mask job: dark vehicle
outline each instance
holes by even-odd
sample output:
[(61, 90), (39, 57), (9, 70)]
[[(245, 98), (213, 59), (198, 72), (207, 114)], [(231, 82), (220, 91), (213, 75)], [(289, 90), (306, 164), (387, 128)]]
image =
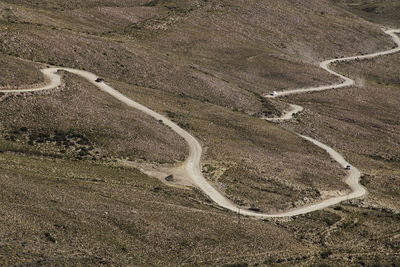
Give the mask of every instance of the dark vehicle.
[(104, 79), (102, 78), (98, 78), (94, 81), (99, 83), (104, 81)]
[(345, 169), (346, 170), (351, 170), (351, 166), (349, 165), (347, 165)]
[(165, 178), (166, 181), (170, 182), (174, 181), (174, 177), (171, 173), (171, 175), (169, 175), (166, 177)]

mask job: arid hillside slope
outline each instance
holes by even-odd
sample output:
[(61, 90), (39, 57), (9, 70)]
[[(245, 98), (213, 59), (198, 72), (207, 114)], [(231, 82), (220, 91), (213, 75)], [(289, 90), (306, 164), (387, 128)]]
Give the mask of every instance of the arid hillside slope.
[(371, 0), (365, 0), (361, 1), (355, 0), (332, 0), (330, 1), (342, 7), (347, 9), (352, 12), (367, 20), (389, 27), (396, 28), (400, 27), (400, 2), (396, 0), (381, 0), (377, 1)]
[[(290, 133), (282, 134), (279, 127), (250, 118), (247, 114), (256, 116), (278, 114), (283, 104), (272, 105), (268, 100), (262, 99), (261, 94), (276, 89), (294, 88), (336, 81), (337, 80), (318, 68), (317, 62), (328, 57), (370, 52), (391, 47), (391, 43), (377, 25), (372, 24), (334, 6), (327, 1), (180, 1), (101, 1), (80, 3), (59, 1), (33, 4), (28, 1), (2, 1), (2, 22), (0, 28), (0, 48), (3, 53), (41, 62), (89, 70), (103, 76), (110, 81), (124, 83), (123, 87), (132, 98), (143, 97), (141, 101), (153, 109), (171, 116), (195, 135), (208, 149), (205, 155), (205, 164), (217, 169), (217, 175), (209, 175), (220, 189), (245, 206), (253, 205), (263, 209), (279, 208), (283, 209), (293, 206), (296, 201), (305, 197), (312, 199), (320, 198), (327, 191), (346, 190), (343, 180), (344, 172), (321, 151)], [(166, 146), (156, 139), (151, 139), (152, 134), (138, 128), (136, 136), (149, 136), (148, 150), (144, 153), (143, 142), (130, 142), (128, 146), (120, 141), (120, 146), (131, 148), (123, 154), (134, 160), (141, 160), (144, 156), (152, 162), (161, 162), (158, 148)], [(159, 132), (157, 122), (153, 122), (152, 132)], [(235, 182), (239, 176), (244, 185), (240, 186)], [(285, 191), (285, 199), (280, 198), (280, 190)], [(266, 192), (274, 192), (273, 199)], [(93, 135), (93, 141), (102, 139)], [(178, 148), (182, 156), (184, 148)], [(29, 113), (37, 117), (41, 114)], [(119, 132), (114, 135), (124, 137)]]
[[(43, 4), (33, 5), (28, 1), (8, 1), (2, 5), (10, 14), (2, 24), (0, 47), (4, 53), (17, 54), (24, 58), (66, 66), (89, 69), (104, 76), (114, 79), (178, 94), (183, 93), (192, 97), (220, 105), (258, 111), (262, 108), (256, 95), (275, 88), (290, 88), (329, 81), (330, 77), (315, 65), (321, 60), (331, 57), (370, 52), (390, 46), (390, 39), (382, 33), (378, 26), (366, 22), (350, 14), (333, 7), (327, 1), (234, 1), (182, 1), (170, 0), (145, 3), (141, 1), (127, 2), (98, 2), (95, 6), (88, 4), (53, 2), (47, 5)], [(137, 22), (127, 20), (126, 16), (136, 18)], [(315, 36), (314, 42), (310, 40), (310, 35)], [(124, 19), (115, 19), (116, 15)]]
[[(169, 167), (185, 159), (188, 150), (183, 140), (159, 122), (121, 104), (74, 75), (63, 73), (63, 86), (57, 90), (35, 94), (0, 95), (0, 116), (0, 265), (167, 265), (279, 264), (288, 265), (371, 265), (399, 263), (399, 197), (396, 180), (399, 174), (398, 157), (398, 56), (338, 65), (338, 70), (356, 79), (359, 87), (327, 92), (302, 95), (273, 100), (263, 99), (262, 93), (337, 82), (336, 78), (318, 68), (319, 62), (326, 59), (385, 50), (394, 46), (376, 22), (396, 27), (396, 14), (389, 10), (369, 16), (371, 12), (358, 13), (348, 6), (353, 1), (301, 0), (264, 1), (260, 0), (129, 0), (51, 1), (0, 0), (0, 87), (24, 87), (45, 82), (38, 69), (48, 64), (85, 69), (100, 75), (112, 86), (131, 98), (172, 119), (198, 139), (203, 147), (202, 170), (206, 177), (229, 198), (242, 207), (269, 212), (284, 210), (348, 190), (343, 181), (346, 172), (323, 151), (294, 134), (291, 129), (310, 135), (344, 153), (349, 161), (360, 168), (364, 175), (362, 181), (370, 193), (365, 200), (347, 202), (322, 211), (283, 220), (259, 221), (222, 210), (195, 188), (182, 187), (173, 182), (159, 181), (119, 162), (129, 160), (140, 166)], [(298, 103), (306, 108), (293, 122), (275, 124), (259, 119), (264, 115), (279, 115), (290, 103)], [(23, 62), (17, 57), (41, 63)]]

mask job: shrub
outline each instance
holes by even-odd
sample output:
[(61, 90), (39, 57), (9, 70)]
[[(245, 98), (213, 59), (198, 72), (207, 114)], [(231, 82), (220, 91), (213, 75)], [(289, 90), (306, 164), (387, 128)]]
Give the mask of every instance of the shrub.
[(328, 249), (329, 250), (326, 250), (322, 251), (320, 255), (321, 255), (321, 258), (325, 259), (329, 257), (332, 253), (332, 251)]

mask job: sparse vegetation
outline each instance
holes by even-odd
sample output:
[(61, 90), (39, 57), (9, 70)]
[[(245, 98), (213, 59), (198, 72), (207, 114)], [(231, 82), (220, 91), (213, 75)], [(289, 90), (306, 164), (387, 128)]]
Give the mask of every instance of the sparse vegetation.
[[(38, 69), (48, 64), (89, 70), (103, 77), (118, 90), (141, 103), (167, 116), (198, 138), (204, 147), (203, 170), (210, 181), (236, 203), (256, 211), (275, 212), (314, 201), (330, 193), (347, 189), (342, 180), (346, 172), (320, 150), (291, 133), (290, 129), (305, 133), (338, 149), (363, 172), (362, 182), (370, 192), (366, 199), (349, 201), (325, 210), (283, 219), (257, 220), (222, 210), (197, 189), (166, 186), (180, 181), (180, 176), (163, 176), (163, 181), (147, 176), (135, 168), (122, 165), (117, 159), (167, 167), (186, 158), (187, 148), (184, 142), (163, 124), (123, 105), (71, 73), (62, 73), (64, 84), (57, 90), (31, 94), (0, 94), (0, 265), (203, 265), (232, 266), (281, 265), (286, 266), (387, 265), (399, 263), (399, 156), (399, 55), (337, 65), (337, 69), (363, 83), (363, 87), (294, 96), (275, 101), (266, 100), (262, 95), (267, 92), (330, 83), (338, 80), (318, 68), (318, 62), (324, 59), (384, 50), (394, 45), (378, 26), (359, 17), (391, 26), (399, 26), (397, 1), (337, 1), (163, 0), (113, 0), (63, 1), (1, 0), (0, 7), (0, 88), (19, 88), (45, 82)], [(260, 120), (263, 115), (278, 115), (288, 103), (297, 103), (307, 108), (293, 121), (277, 125)], [(20, 61), (16, 56), (44, 64)]]
[(1, 75), (0, 80), (0, 88), (6, 88), (13, 89), (25, 86), (30, 86), (42, 83), (43, 81), (43, 76), (38, 70), (38, 66), (32, 63), (23, 62), (13, 57), (4, 55), (0, 53), (0, 71)]
[(400, 2), (396, 0), (370, 1), (362, 0), (331, 0), (332, 2), (337, 3), (369, 21), (395, 28), (400, 26)]

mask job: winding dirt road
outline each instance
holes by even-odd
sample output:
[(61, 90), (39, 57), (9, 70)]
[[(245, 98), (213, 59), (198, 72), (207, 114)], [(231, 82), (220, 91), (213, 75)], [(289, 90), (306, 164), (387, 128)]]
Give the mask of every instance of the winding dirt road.
[(369, 59), (377, 57), (396, 53), (400, 51), (400, 39), (398, 35), (396, 35), (400, 33), (400, 29), (393, 29), (385, 31), (385, 33), (391, 36), (397, 47), (389, 50), (366, 55), (355, 56), (336, 59), (327, 60), (320, 63), (320, 67), (330, 73), (342, 79), (343, 82), (339, 84), (330, 85), (308, 88), (297, 89), (281, 91), (276, 92), (276, 94), (272, 95), (265, 95), (265, 97), (270, 98), (274, 98), (278, 97), (304, 93), (310, 92), (314, 92), (327, 90), (336, 89), (347, 87), (355, 85), (355, 81), (332, 70), (328, 67), (332, 64), (347, 61), (360, 60)]
[[(61, 77), (56, 71), (63, 70), (81, 76), (104, 92), (109, 94), (129, 106), (139, 110), (170, 127), (188, 143), (189, 147), (189, 155), (184, 163), (186, 174), (191, 180), (196, 185), (218, 205), (234, 212), (238, 212), (238, 207), (212, 186), (203, 176), (200, 169), (200, 163), (202, 152), (202, 148), (199, 142), (192, 135), (164, 116), (136, 102), (122, 94), (104, 82), (98, 83), (94, 81), (98, 76), (89, 72), (75, 69), (58, 67), (54, 67), (41, 70), (41, 71), (49, 82), (49, 84), (43, 87), (17, 90), (0, 90), (0, 92), (8, 93), (32, 92), (53, 89), (61, 85)], [(353, 167), (346, 178), (346, 182), (352, 190), (350, 194), (332, 198), (284, 212), (273, 214), (260, 213), (248, 210), (240, 210), (240, 214), (250, 216), (261, 218), (274, 217), (283, 217), (299, 215), (325, 208), (345, 200), (360, 197), (366, 194), (366, 189), (359, 184), (359, 179), (361, 174), (359, 170)], [(365, 59), (393, 53), (400, 51), (400, 38), (396, 35), (400, 30), (393, 30), (385, 32), (392, 36), (394, 40), (399, 47), (388, 51), (367, 55), (325, 61), (321, 63), (321, 67), (331, 73), (344, 79), (344, 83), (327, 86), (301, 89), (279, 92), (273, 97), (277, 97), (286, 95), (340, 88), (354, 85), (354, 81), (329, 69), (331, 63), (348, 60)], [(336, 161), (344, 167), (349, 164), (338, 152), (314, 139), (306, 136), (298, 135), (323, 149)], [(291, 109), (279, 118), (267, 118), (267, 120), (276, 121), (291, 119), (295, 113), (300, 112), (303, 108), (296, 105), (291, 105)]]

